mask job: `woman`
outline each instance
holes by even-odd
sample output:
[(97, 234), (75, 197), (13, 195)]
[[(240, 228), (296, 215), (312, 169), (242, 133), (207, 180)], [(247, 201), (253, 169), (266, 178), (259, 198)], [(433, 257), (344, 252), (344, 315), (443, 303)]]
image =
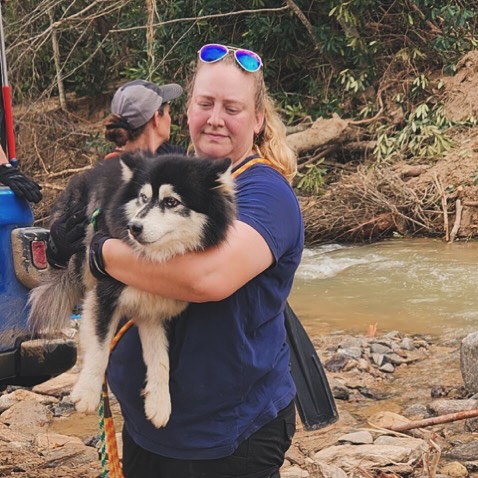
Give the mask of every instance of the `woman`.
[(170, 387), (173, 413), (166, 427), (157, 429), (146, 419), (141, 391), (144, 385), (145, 371), (137, 329), (131, 327), (118, 343), (110, 358), (108, 373), (109, 384), (120, 403), (125, 423), (123, 431), (123, 465), (125, 477), (165, 478), (200, 477), (215, 478), (238, 477), (260, 478), (277, 477), (295, 430), (294, 385), (290, 372), (283, 311), (303, 249), (303, 225), (299, 205), (289, 183), (296, 170), (296, 158), (285, 142), (285, 129), (266, 91), (260, 58), (253, 52), (216, 45), (207, 45), (200, 50), (197, 68), (191, 83), (187, 115), (193, 149), (196, 156), (231, 157), (237, 179), (237, 201), (238, 217), (223, 244), (206, 252), (186, 254), (161, 264), (143, 261), (122, 241), (96, 236), (91, 245), (93, 260), (90, 264), (94, 276), (109, 275), (131, 286), (151, 292), (191, 302), (186, 312), (176, 319), (170, 331)]
[[(168, 84), (160, 86), (145, 80), (137, 79), (124, 84), (115, 92), (111, 104), (111, 113), (104, 122), (106, 139), (115, 144), (115, 149), (104, 157), (108, 159), (127, 151), (142, 150), (157, 151), (161, 154), (183, 150), (168, 144), (171, 129), (170, 102), (180, 96), (183, 91), (181, 86), (176, 84)], [(51, 224), (46, 254), (50, 266), (54, 268), (65, 268), (71, 256), (81, 250), (84, 246), (85, 223), (86, 219), (84, 210), (65, 210), (65, 215)]]
[(169, 140), (171, 127), (170, 106), (169, 102), (179, 97), (182, 93), (182, 87), (176, 84), (170, 84), (159, 86), (145, 80), (138, 79), (127, 83), (119, 88), (114, 95), (111, 105), (111, 113), (105, 121), (105, 138), (116, 145), (116, 149), (105, 158), (109, 158), (124, 151), (130, 151), (138, 149), (156, 151)]

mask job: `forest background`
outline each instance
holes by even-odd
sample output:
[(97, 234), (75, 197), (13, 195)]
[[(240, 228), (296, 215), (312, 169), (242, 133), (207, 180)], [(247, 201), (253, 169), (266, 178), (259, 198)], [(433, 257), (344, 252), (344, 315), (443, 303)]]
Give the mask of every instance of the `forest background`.
[[(10, 0), (2, 6), (9, 79), (13, 97), (17, 153), (22, 169), (42, 184), (45, 198), (34, 210), (37, 225), (47, 224), (49, 207), (71, 176), (90, 167), (112, 147), (104, 140), (102, 128), (114, 90), (128, 79), (143, 78), (159, 83), (174, 81), (186, 87), (200, 46), (213, 42), (253, 49), (263, 58), (266, 82), (287, 126), (289, 142), (299, 155), (299, 173), (294, 183), (305, 216), (307, 243), (374, 241), (388, 236), (439, 236), (448, 241), (476, 238), (478, 231), (478, 140), (476, 125), (478, 90), (477, 17), (476, 0), (377, 0), (257, 0), (226, 2), (218, 0)], [(188, 145), (184, 97), (173, 104), (173, 142)]]

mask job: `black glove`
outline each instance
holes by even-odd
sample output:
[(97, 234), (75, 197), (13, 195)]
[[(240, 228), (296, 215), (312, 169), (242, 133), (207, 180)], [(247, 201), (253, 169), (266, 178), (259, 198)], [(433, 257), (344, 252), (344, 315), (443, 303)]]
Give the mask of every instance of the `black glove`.
[(110, 236), (104, 233), (99, 232), (94, 235), (90, 244), (89, 255), (89, 267), (92, 274), (96, 279), (100, 280), (111, 276), (106, 272), (102, 254), (102, 248), (105, 241), (111, 238)]
[(76, 253), (85, 248), (84, 244), (84, 240), (88, 223), (88, 218), (86, 217), (84, 208), (77, 208), (66, 212), (63, 216), (53, 222), (50, 229), (50, 233), (47, 245), (46, 256), (49, 264), (54, 268), (66, 268), (71, 257)]
[(18, 196), (24, 198), (28, 201), (37, 203), (42, 199), (41, 186), (37, 183), (25, 175), (17, 168), (8, 163), (0, 165), (0, 182), (11, 188), (14, 193)]

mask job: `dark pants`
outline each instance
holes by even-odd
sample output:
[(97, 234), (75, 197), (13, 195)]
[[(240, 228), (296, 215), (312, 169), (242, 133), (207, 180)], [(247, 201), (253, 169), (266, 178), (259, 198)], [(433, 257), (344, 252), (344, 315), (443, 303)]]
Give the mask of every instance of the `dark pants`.
[(268, 478), (280, 478), (279, 470), (284, 460), (285, 453), (290, 446), (295, 430), (295, 409), (294, 402), (290, 403), (276, 418), (257, 431), (241, 444), (233, 454), (224, 458), (209, 460), (183, 460), (168, 458), (147, 451), (135, 444), (125, 428), (123, 428), (123, 472), (125, 478)]

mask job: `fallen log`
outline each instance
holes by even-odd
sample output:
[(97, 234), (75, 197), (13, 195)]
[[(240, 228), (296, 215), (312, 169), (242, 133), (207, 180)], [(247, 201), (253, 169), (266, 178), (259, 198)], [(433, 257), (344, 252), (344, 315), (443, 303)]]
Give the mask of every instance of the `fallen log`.
[(331, 118), (325, 119), (321, 117), (314, 121), (311, 127), (303, 131), (291, 134), (287, 136), (287, 142), (292, 149), (298, 154), (308, 151), (314, 150), (333, 142), (344, 142), (344, 134), (351, 124), (351, 120), (345, 120), (334, 114)]
[(389, 427), (390, 430), (399, 432), (419, 428), (461, 420), (466, 419), (478, 417), (478, 409), (471, 409), (473, 410), (468, 410), (442, 415), (435, 417), (415, 421), (411, 421), (405, 424)]

